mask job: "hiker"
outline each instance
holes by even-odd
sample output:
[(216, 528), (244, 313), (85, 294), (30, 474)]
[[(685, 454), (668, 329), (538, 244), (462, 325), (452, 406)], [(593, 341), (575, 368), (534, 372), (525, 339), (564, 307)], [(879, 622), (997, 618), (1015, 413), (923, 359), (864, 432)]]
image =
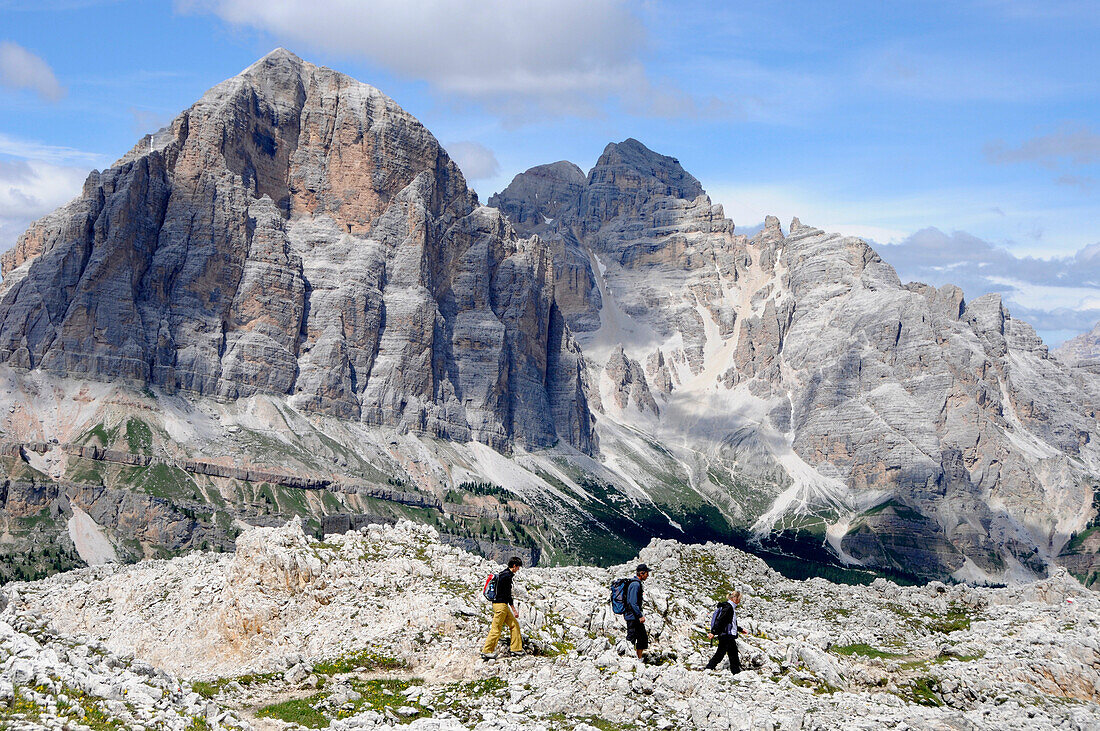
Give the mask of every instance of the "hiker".
[(709, 670), (715, 670), (724, 656), (728, 655), (731, 673), (735, 675), (741, 671), (741, 667), (736, 642), (736, 636), (739, 632), (746, 633), (738, 628), (736, 613), (736, 607), (741, 603), (741, 591), (730, 591), (727, 597), (728, 601), (719, 603), (712, 615), (711, 622), (711, 630), (708, 634), (709, 639), (718, 638), (718, 648), (705, 668)]
[(642, 583), (649, 577), (649, 567), (645, 564), (639, 564), (636, 569), (636, 576), (626, 585), (624, 600), (625, 607), (623, 615), (627, 625), (627, 640), (634, 644), (638, 658), (643, 659), (643, 651), (649, 647), (648, 635), (645, 625), (645, 617), (642, 609), (643, 597), (643, 588)]
[(482, 659), (494, 659), (497, 645), (505, 624), (510, 627), (510, 654), (515, 655), (523, 653), (523, 646), (518, 619), (518, 613), (515, 608), (512, 592), (512, 580), (522, 566), (522, 560), (514, 555), (508, 560), (507, 568), (498, 573), (495, 578), (495, 595), (492, 601), (493, 617), (489, 633), (484, 643), (481, 655)]

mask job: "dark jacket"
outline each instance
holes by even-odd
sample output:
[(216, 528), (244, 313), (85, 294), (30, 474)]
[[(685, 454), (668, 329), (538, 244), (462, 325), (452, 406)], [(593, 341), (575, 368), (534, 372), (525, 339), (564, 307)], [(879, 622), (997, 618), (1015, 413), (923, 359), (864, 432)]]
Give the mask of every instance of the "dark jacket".
[(644, 615), (642, 608), (643, 598), (643, 582), (639, 579), (633, 577), (627, 585), (624, 598), (625, 608), (623, 615), (626, 620), (636, 620), (641, 619)]
[(716, 608), (712, 619), (717, 618), (718, 612), (724, 609), (722, 613), (727, 615), (727, 620), (722, 626), (712, 627), (713, 633), (717, 636), (733, 636), (737, 635), (738, 630), (736, 614), (736, 608), (732, 603), (727, 601), (719, 604)]
[(505, 568), (497, 574), (496, 583), (496, 597), (493, 603), (498, 603), (513, 604), (512, 583), (514, 576), (513, 572), (509, 569)]

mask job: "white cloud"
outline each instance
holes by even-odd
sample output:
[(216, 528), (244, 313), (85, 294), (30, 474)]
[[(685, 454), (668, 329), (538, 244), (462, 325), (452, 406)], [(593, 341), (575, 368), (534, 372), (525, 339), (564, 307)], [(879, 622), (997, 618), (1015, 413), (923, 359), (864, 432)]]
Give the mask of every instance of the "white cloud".
[(64, 166), (38, 160), (0, 160), (0, 250), (7, 250), (31, 222), (73, 199), (79, 194), (88, 171), (85, 167)]
[(1066, 338), (1090, 330), (1100, 316), (1100, 243), (1087, 246), (1071, 255), (1043, 259), (1014, 253), (964, 232), (946, 233), (934, 228), (926, 228), (895, 245), (875, 245), (879, 254), (895, 268), (903, 281), (920, 281), (934, 285), (954, 284), (961, 287), (969, 300), (989, 292), (1001, 293), (1012, 314), (1032, 324), (1050, 345), (1054, 345)]
[(176, 0), (176, 8), (183, 12), (212, 13), (233, 25), (261, 30), (288, 44), (357, 56), (403, 76), (427, 81), (436, 92), (459, 99), (479, 101), (506, 117), (527, 118), (536, 114), (597, 114), (609, 100), (616, 100), (626, 108), (651, 114), (682, 116), (700, 111), (695, 104), (669, 104), (667, 100), (680, 96), (676, 90), (653, 82), (647, 75), (641, 60), (646, 44), (645, 30), (634, 6), (625, 0), (559, 0), (555, 2), (517, 2), (513, 0), (377, 0), (368, 3), (357, 0), (331, 0), (321, 13), (313, 0)]
[(51, 67), (42, 58), (16, 43), (5, 41), (0, 43), (0, 85), (14, 89), (25, 89), (32, 90), (42, 98), (54, 102), (64, 96), (65, 90), (58, 81)]
[(104, 162), (103, 155), (83, 151), (72, 148), (44, 144), (39, 142), (13, 137), (0, 132), (0, 155), (4, 155), (56, 163), (68, 162), (73, 163), (82, 163), (93, 166)]
[(498, 175), (500, 171), (500, 166), (492, 150), (479, 143), (472, 141), (460, 141), (446, 145), (446, 150), (462, 171), (467, 180), (484, 180)]
[(1100, 162), (1100, 135), (1085, 126), (1078, 127), (1064, 127), (1056, 132), (1031, 138), (1014, 147), (1009, 147), (1001, 140), (986, 146), (985, 151), (988, 161), (996, 163), (1009, 163), (1032, 162), (1048, 167), (1054, 168), (1063, 163), (1086, 165)]
[(1064, 203), (1052, 199), (1042, 191), (1022, 191), (1008, 185), (942, 188), (901, 194), (859, 195), (827, 192), (837, 189), (837, 182), (826, 179), (756, 185), (719, 184), (706, 186), (712, 198), (723, 205), (727, 215), (741, 228), (762, 222), (766, 214), (777, 215), (784, 225), (795, 215), (804, 223), (824, 230), (858, 236), (880, 243), (899, 243), (915, 232), (948, 220), (955, 228), (980, 232), (984, 238), (1004, 246), (1020, 256), (1030, 255), (1036, 258), (1065, 257), (1096, 241), (1096, 231), (1080, 224), (1095, 217), (1093, 207), (1088, 200)]
[(78, 195), (90, 168), (106, 165), (109, 160), (98, 154), (18, 138), (0, 133), (0, 252), (10, 247), (31, 222), (63, 205)]
[(1100, 287), (1056, 286), (1037, 284), (1011, 277), (992, 276), (987, 279), (990, 283), (1011, 292), (1011, 300), (1030, 310), (1100, 310)]

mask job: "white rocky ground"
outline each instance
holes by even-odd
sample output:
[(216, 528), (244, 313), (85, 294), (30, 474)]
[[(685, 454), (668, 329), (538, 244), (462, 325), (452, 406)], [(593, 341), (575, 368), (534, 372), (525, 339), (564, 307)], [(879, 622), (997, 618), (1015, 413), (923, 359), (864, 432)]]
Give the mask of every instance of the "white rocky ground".
[[(485, 662), (477, 654), (488, 623), (488, 608), (476, 589), (492, 566), (479, 557), (439, 543), (433, 529), (408, 522), (314, 541), (293, 522), (282, 528), (258, 528), (240, 536), (236, 555), (200, 554), (127, 566), (99, 566), (5, 588), (0, 639), (0, 722), (19, 728), (151, 728), (288, 727), (292, 718), (305, 725), (349, 729), (406, 723), (413, 729), (586, 729), (1049, 728), (1100, 728), (1100, 598), (1064, 574), (1021, 587), (993, 589), (934, 584), (906, 589), (880, 579), (866, 588), (784, 579), (755, 557), (725, 546), (653, 541), (640, 555), (655, 570), (646, 587), (654, 645), (649, 663), (635, 661), (622, 641), (622, 623), (607, 607), (607, 585), (628, 568), (567, 567), (523, 570), (517, 580), (521, 622), (540, 654)], [(715, 597), (731, 585), (747, 593), (740, 615), (750, 635), (740, 642), (746, 671), (737, 677), (701, 669), (710, 650), (703, 626)]]

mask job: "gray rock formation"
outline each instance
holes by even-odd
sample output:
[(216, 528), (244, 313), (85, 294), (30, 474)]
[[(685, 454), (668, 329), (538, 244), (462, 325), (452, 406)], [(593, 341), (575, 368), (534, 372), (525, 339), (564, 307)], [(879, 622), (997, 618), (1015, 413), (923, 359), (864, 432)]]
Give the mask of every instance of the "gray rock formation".
[[(721, 507), (723, 493), (740, 507), (764, 497), (753, 526), (760, 533), (822, 524), (833, 552), (849, 563), (987, 581), (1045, 573), (1072, 534), (1085, 528), (1093, 514), (1093, 487), (1100, 472), (1100, 444), (1093, 397), (1083, 380), (1050, 355), (1031, 327), (1011, 317), (996, 294), (965, 302), (958, 288), (901, 283), (893, 270), (862, 240), (829, 234), (793, 221), (786, 236), (773, 216), (751, 240), (735, 234), (733, 225), (678, 162), (629, 140), (608, 146), (578, 193), (573, 169), (561, 163), (531, 169), (490, 202), (517, 216), (517, 230), (569, 242), (569, 264), (557, 262), (556, 293), (585, 353), (623, 395), (627, 362), (645, 363), (648, 391), (655, 394), (660, 420), (647, 426), (623, 415), (603, 393), (600, 450), (619, 466), (638, 450), (612, 428), (617, 420), (676, 450), (680, 463), (691, 465), (690, 484)], [(763, 446), (790, 479), (769, 495), (745, 495), (730, 490)], [(663, 488), (640, 464), (630, 476), (658, 495)], [(757, 433), (755, 456), (743, 452), (746, 429)], [(589, 269), (564, 275), (564, 267), (587, 261)]]
[[(898, 586), (880, 578), (867, 587), (789, 580), (770, 570), (759, 558), (722, 545), (652, 541), (626, 564), (604, 569), (589, 567), (525, 568), (514, 584), (527, 655), (485, 662), (472, 651), (485, 635), (489, 607), (479, 595), (482, 578), (498, 565), (441, 542), (432, 528), (403, 521), (310, 541), (296, 522), (242, 533), (234, 555), (201, 554), (132, 566), (100, 566), (0, 590), (0, 698), (16, 728), (54, 728), (87, 723), (60, 694), (75, 695), (118, 728), (271, 728), (308, 717), (311, 725), (345, 731), (405, 726), (413, 731), (635, 727), (716, 731), (748, 729), (935, 729), (1012, 730), (1095, 729), (1100, 721), (1099, 643), (1100, 599), (1063, 573), (1023, 587)], [(640, 560), (654, 568), (642, 601), (651, 640), (645, 664), (637, 659), (607, 601), (607, 585)], [(739, 651), (742, 673), (704, 670), (715, 647), (705, 634), (715, 599), (733, 586), (741, 590)], [(188, 722), (205, 709), (207, 723)]]
[(581, 389), (579, 355), (555, 303), (551, 253), (541, 241), (520, 239), (497, 210), (479, 206), (455, 164), (425, 128), (378, 90), (279, 50), (212, 90), (160, 132), (144, 139), (111, 169), (90, 175), (79, 200), (34, 224), (3, 260), (4, 280), (0, 305), (0, 363), (99, 379), (126, 379), (228, 399), (259, 393), (285, 394), (301, 408), (506, 448), (514, 441), (548, 446), (560, 438), (586, 452), (594, 448), (590, 418)]
[(1054, 355), (1064, 362), (1072, 366), (1086, 369), (1094, 373), (1100, 374), (1100, 321), (1091, 331), (1068, 340), (1052, 352)]

